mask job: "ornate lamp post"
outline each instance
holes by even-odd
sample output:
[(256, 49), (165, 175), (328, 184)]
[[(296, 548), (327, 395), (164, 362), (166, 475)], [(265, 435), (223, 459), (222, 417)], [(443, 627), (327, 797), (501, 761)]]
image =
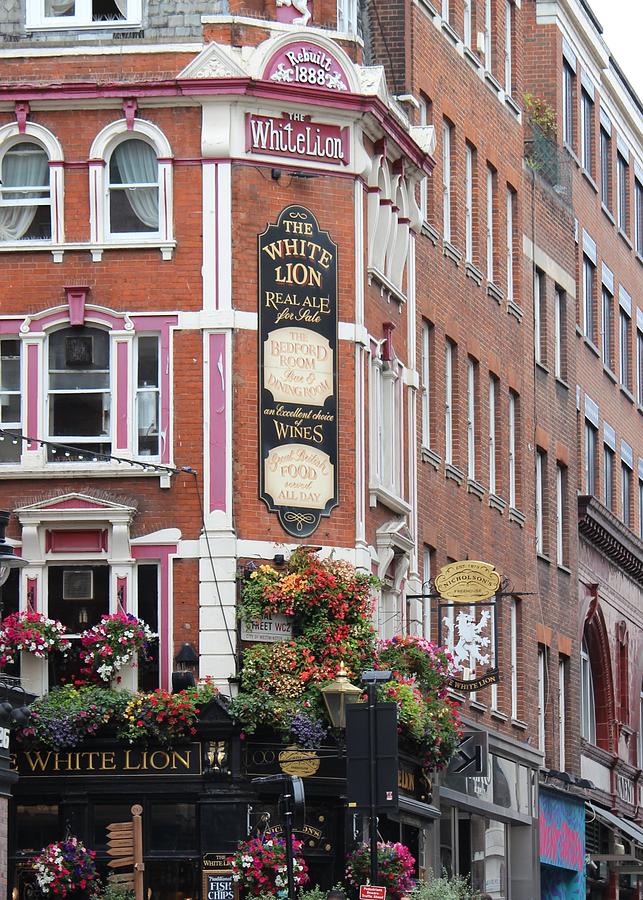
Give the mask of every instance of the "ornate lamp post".
[(364, 692), (350, 682), (343, 663), (342, 662), (336, 678), (321, 690), (330, 720), (333, 727), (342, 729), (346, 728), (346, 704), (358, 702)]

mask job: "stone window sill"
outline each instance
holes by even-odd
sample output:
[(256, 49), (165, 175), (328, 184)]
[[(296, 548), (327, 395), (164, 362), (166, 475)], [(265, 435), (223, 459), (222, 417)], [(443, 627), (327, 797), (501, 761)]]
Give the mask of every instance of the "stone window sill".
[(589, 184), (592, 189), (593, 189), (594, 193), (598, 194), (598, 187), (594, 179), (588, 170), (582, 167), (581, 171), (584, 178)]
[(464, 479), (464, 473), (457, 467), (449, 463), (445, 463), (445, 478), (453, 480), (459, 485), (463, 484)]
[(490, 494), (488, 502), (490, 507), (495, 509), (503, 515), (506, 508), (506, 504), (504, 500), (499, 496), (494, 494)]
[(504, 293), (500, 287), (493, 282), (488, 282), (487, 287), (487, 294), (495, 300), (500, 304), (504, 301)]
[(512, 300), (507, 300), (507, 310), (508, 314), (512, 315), (516, 318), (519, 323), (522, 321), (523, 315), (523, 311), (521, 307), (516, 303)]
[(482, 284), (483, 274), (472, 262), (468, 261), (465, 264), (465, 275), (472, 280), (479, 286)]
[(522, 528), (524, 526), (526, 519), (525, 515), (519, 510), (514, 507), (510, 507), (509, 512), (509, 520), (518, 524)]
[(431, 449), (431, 448), (423, 446), (421, 449), (422, 460), (430, 464), (437, 470), (441, 463), (441, 456)]
[(446, 258), (451, 259), (458, 267), (462, 260), (462, 254), (449, 240), (443, 239), (443, 254)]
[(601, 207), (602, 211), (611, 223), (612, 225), (616, 225), (615, 220), (613, 215), (607, 206), (603, 203), (601, 203)]
[(484, 495), (484, 486), (474, 479), (468, 478), (467, 481), (467, 492), (472, 494), (476, 496), (480, 500), (482, 500)]

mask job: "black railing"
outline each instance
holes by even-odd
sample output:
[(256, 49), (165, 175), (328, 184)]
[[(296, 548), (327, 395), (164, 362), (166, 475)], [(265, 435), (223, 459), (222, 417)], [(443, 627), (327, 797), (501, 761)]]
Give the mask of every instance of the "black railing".
[(572, 167), (573, 161), (567, 152), (559, 147), (555, 141), (545, 135), (536, 128), (532, 128), (530, 137), (525, 140), (525, 158), (530, 168), (544, 179), (564, 201), (571, 205), (572, 201)]

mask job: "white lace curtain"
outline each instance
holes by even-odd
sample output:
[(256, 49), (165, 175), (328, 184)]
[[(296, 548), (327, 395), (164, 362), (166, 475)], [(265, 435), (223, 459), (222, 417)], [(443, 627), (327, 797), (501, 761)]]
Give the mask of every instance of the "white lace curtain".
[(140, 140), (133, 139), (125, 141), (118, 146), (115, 151), (116, 160), (123, 184), (132, 185), (150, 185), (150, 187), (133, 187), (124, 192), (135, 215), (149, 228), (158, 228), (159, 211), (158, 196), (158, 161), (153, 149), (147, 144)]
[[(5, 203), (11, 203), (11, 201), (42, 197), (44, 191), (15, 191), (5, 189), (42, 186), (46, 190), (49, 184), (48, 158), (42, 149), (33, 144), (25, 144), (17, 145), (6, 153), (3, 160), (1, 173), (2, 191), (0, 195)], [(31, 206), (26, 205), (12, 206), (1, 205), (0, 210), (0, 241), (18, 241), (25, 235), (31, 225), (37, 210), (37, 205)]]
[[(76, 0), (46, 0), (45, 11), (45, 16), (62, 16), (75, 13)], [(116, 7), (123, 18), (127, 18), (127, 0), (114, 0)]]

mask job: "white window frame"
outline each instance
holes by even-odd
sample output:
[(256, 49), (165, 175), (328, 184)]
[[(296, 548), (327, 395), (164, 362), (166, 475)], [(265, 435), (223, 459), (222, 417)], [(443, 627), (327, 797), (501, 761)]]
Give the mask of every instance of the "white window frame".
[(452, 233), (451, 210), (451, 148), (452, 126), (445, 120), (443, 120), (442, 174), (443, 180), (443, 237), (447, 242), (451, 242)]
[(492, 64), (492, 0), (485, 0), (484, 13), (484, 67), (487, 72), (491, 72)]
[(540, 449), (536, 448), (535, 471), (535, 500), (536, 552), (541, 555), (544, 554), (544, 486), (546, 459), (545, 453)]
[[(427, 596), (422, 599), (422, 617), (423, 637), (428, 640), (431, 640), (431, 598)], [(425, 543), (423, 553), (423, 585), (426, 585), (431, 580), (432, 574), (431, 558), (432, 548)], [(423, 593), (426, 593), (423, 588)]]
[(477, 375), (477, 363), (470, 356), (467, 361), (467, 476), (469, 480), (475, 481), (476, 477), (476, 437), (475, 433), (476, 423), (476, 396), (475, 398)]
[(516, 395), (510, 391), (509, 396), (508, 419), (508, 452), (509, 474), (509, 502), (510, 508), (516, 508)]
[(562, 566), (566, 565), (565, 546), (566, 505), (565, 490), (566, 473), (563, 466), (557, 462), (556, 471), (556, 557), (558, 566)]
[[(21, 342), (18, 335), (12, 335), (0, 334), (0, 350), (4, 340), (18, 343), (18, 389), (0, 389), (0, 428), (18, 434), (22, 434), (22, 421), (24, 414), (21, 389), (23, 369), (23, 356)], [(3, 398), (20, 397), (20, 418), (16, 421), (5, 421), (3, 409), (9, 403), (2, 403)], [(19, 465), (22, 448), (22, 442), (20, 437), (11, 438), (7, 435), (0, 433), (0, 442), (10, 441), (16, 445), (16, 450), (12, 452), (15, 458), (11, 460), (0, 462), (0, 467)], [(2, 377), (2, 358), (0, 354), (0, 385)]]
[(509, 187), (507, 187), (506, 200), (506, 251), (507, 273), (507, 302), (514, 302), (514, 250), (513, 246), (514, 234), (514, 191)]
[(358, 14), (357, 0), (337, 0), (337, 32), (344, 33), (357, 34)]
[(11, 250), (21, 251), (59, 245), (64, 242), (64, 157), (61, 144), (49, 130), (40, 125), (30, 122), (26, 122), (22, 133), (16, 121), (0, 127), (0, 160), (8, 149), (18, 143), (28, 142), (38, 144), (48, 156), (50, 180), (49, 185), (49, 204), (51, 211), (51, 238), (41, 240), (21, 239), (17, 241), (0, 241), (0, 251)]
[(512, 0), (506, 0), (505, 7), (505, 37), (504, 60), (504, 88), (507, 95), (511, 96), (513, 84), (512, 77), (513, 56), (512, 43), (513, 5)]
[(472, 0), (464, 0), (464, 7), (463, 14), (464, 12), (463, 25), (463, 38), (464, 46), (471, 50), (472, 42)]
[(585, 641), (583, 641), (581, 653), (581, 737), (592, 744), (596, 745), (596, 726), (595, 701), (592, 668), (587, 648)]
[(643, 183), (635, 176), (634, 187), (634, 242), (634, 247), (639, 256), (643, 258)]
[(92, 21), (92, 0), (75, 0), (75, 11), (73, 15), (46, 16), (45, 11), (45, 0), (26, 0), (26, 24), (27, 30), (42, 29), (80, 29), (87, 28), (113, 31), (117, 29), (129, 28), (142, 23), (142, 0), (127, 0), (127, 14), (125, 18), (111, 21)]
[(632, 528), (632, 515), (631, 511), (633, 471), (623, 459), (621, 462), (621, 505), (622, 521), (628, 528)]
[(555, 377), (561, 379), (563, 375), (563, 346), (564, 326), (565, 298), (562, 290), (557, 286), (555, 289), (554, 314), (554, 359)]
[(637, 327), (637, 401), (639, 406), (643, 407), (643, 330)]
[(465, 149), (465, 261), (473, 263), (473, 182), (474, 160), (474, 149), (467, 143)]
[(583, 333), (593, 344), (594, 336), (594, 294), (596, 271), (596, 267), (590, 258), (585, 254), (583, 255)]
[(543, 319), (542, 314), (542, 284), (544, 276), (540, 269), (534, 269), (533, 285), (534, 307), (534, 346), (535, 360), (538, 364), (543, 362), (542, 347), (542, 323)]
[(629, 165), (626, 159), (621, 153), (617, 151), (617, 184), (616, 197), (617, 203), (616, 207), (617, 217), (617, 225), (620, 230), (627, 233), (627, 184)]
[(611, 447), (605, 442), (603, 448), (603, 502), (606, 508), (613, 512), (614, 506), (614, 472), (615, 454)]
[(573, 149), (573, 131), (574, 125), (573, 102), (575, 73), (567, 61), (563, 58), (563, 77), (562, 100), (562, 115), (563, 143)]
[(445, 347), (445, 462), (448, 466), (453, 464), (453, 367), (454, 345), (448, 338)]
[(493, 231), (494, 225), (494, 171), (487, 165), (486, 190), (486, 254), (487, 280), (493, 284), (494, 279), (494, 235)]
[(546, 661), (547, 655), (546, 647), (539, 646), (537, 663), (538, 667), (537, 672), (538, 704), (537, 712), (538, 728), (538, 749), (543, 753), (545, 752), (546, 732), (546, 713), (547, 691), (546, 685), (547, 671)]
[(613, 327), (614, 297), (606, 285), (603, 283), (601, 293), (601, 324), (602, 352), (603, 362), (606, 367), (612, 370), (613, 351)]
[[(164, 253), (164, 258), (170, 258), (174, 246), (173, 223), (173, 171), (171, 146), (162, 131), (154, 124), (144, 119), (134, 118), (130, 128), (124, 118), (108, 124), (95, 138), (90, 151), (89, 177), (90, 181), (90, 242), (100, 248), (119, 246), (149, 246), (160, 247)], [(158, 160), (158, 183), (159, 227), (157, 232), (119, 233), (110, 231), (109, 212), (109, 159), (119, 143), (128, 139), (139, 139), (149, 144), (155, 152)]]
[(496, 423), (497, 383), (496, 377), (490, 374), (488, 395), (489, 401), (489, 492), (492, 496), (497, 494), (497, 479), (496, 460), (497, 446)]
[(511, 700), (511, 717), (514, 721), (518, 719), (518, 662), (517, 649), (518, 645), (517, 622), (517, 601), (512, 597), (510, 609), (510, 678)]
[[(420, 202), (419, 207), (423, 223), (428, 221), (428, 176), (424, 176), (419, 183), (419, 194)], [(426, 127), (429, 123), (429, 106), (425, 96), (420, 96), (419, 101), (419, 124)]]
[(449, 0), (441, 0), (441, 17), (445, 22), (449, 23), (450, 7)]
[(371, 359), (370, 376), (371, 469), (370, 485), (372, 490), (384, 492), (384, 500), (392, 498), (398, 501), (403, 501), (403, 427), (402, 400), (403, 381), (401, 367), (398, 361), (385, 362), (374, 352)]
[(431, 335), (431, 324), (424, 319), (422, 323), (421, 348), (421, 404), (422, 418), (421, 422), (422, 432), (422, 447), (429, 448), (431, 443), (430, 410), (430, 357)]
[(611, 134), (601, 125), (600, 130), (599, 150), (600, 158), (600, 170), (601, 184), (600, 188), (601, 202), (609, 210), (611, 174), (610, 162), (611, 152)]
[(558, 675), (558, 723), (559, 745), (559, 771), (564, 772), (566, 768), (566, 731), (567, 703), (566, 688), (567, 664), (565, 659), (559, 658)]
[(589, 94), (583, 89), (581, 92), (581, 165), (591, 176), (593, 163), (592, 124), (594, 108), (594, 104)]
[[(133, 421), (134, 435), (133, 442), (134, 452), (137, 459), (160, 460), (163, 437), (161, 422), (161, 404), (162, 398), (161, 385), (162, 381), (161, 372), (162, 355), (160, 335), (156, 332), (141, 332), (136, 335), (134, 346), (133, 375), (133, 387), (135, 391), (134, 400), (134, 414)], [(139, 425), (145, 394), (156, 395), (156, 422), (158, 430), (158, 452), (154, 454), (141, 454), (139, 444), (140, 436)], [(157, 363), (156, 384), (148, 386), (138, 386), (139, 351), (141, 339), (155, 339), (157, 346)]]
[(596, 457), (598, 436), (598, 432), (595, 426), (586, 417), (585, 421), (584, 438), (584, 487), (586, 495), (595, 495), (596, 487)]
[(630, 389), (631, 381), (630, 377), (631, 359), (631, 318), (623, 308), (619, 306), (619, 376), (620, 384), (628, 390)]

